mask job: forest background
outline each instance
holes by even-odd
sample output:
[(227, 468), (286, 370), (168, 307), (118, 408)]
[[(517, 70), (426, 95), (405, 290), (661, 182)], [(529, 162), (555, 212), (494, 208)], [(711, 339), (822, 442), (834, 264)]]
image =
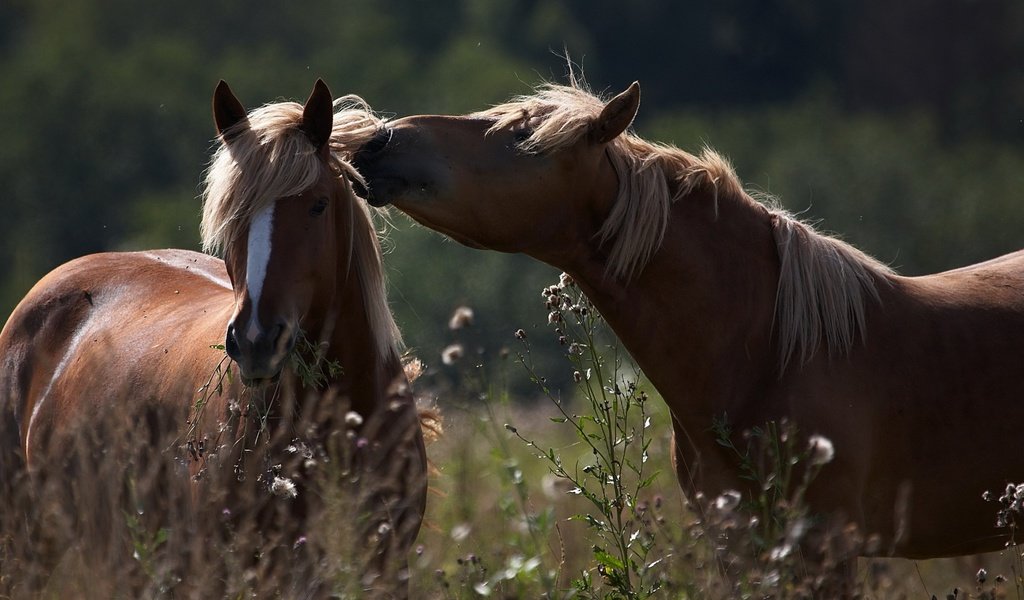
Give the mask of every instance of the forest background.
[[(214, 142), (209, 104), (213, 86), (223, 77), (249, 107), (284, 98), (303, 100), (317, 77), (325, 77), (335, 94), (358, 93), (383, 114), (463, 113), (498, 103), (544, 80), (565, 82), (565, 52), (580, 65), (594, 90), (613, 94), (638, 79), (644, 100), (635, 126), (640, 135), (695, 151), (707, 143), (731, 158), (747, 186), (779, 196), (783, 204), (909, 275), (974, 263), (1024, 246), (1024, 3), (1008, 0), (860, 0), (856, 1), (744, 0), (709, 2), (510, 0), (342, 0), (299, 3), (187, 0), (151, 4), (126, 0), (4, 0), (0, 10), (0, 322), (41, 275), (70, 258), (97, 251), (168, 247), (197, 248), (201, 178)], [(386, 259), (393, 308), (412, 351), (435, 366), (449, 335), (445, 319), (458, 304), (476, 308), (475, 351), (498, 352), (517, 327), (541, 327), (545, 312), (538, 291), (557, 274), (527, 257), (467, 250), (394, 214)], [(554, 356), (558, 349), (540, 347), (534, 357)]]

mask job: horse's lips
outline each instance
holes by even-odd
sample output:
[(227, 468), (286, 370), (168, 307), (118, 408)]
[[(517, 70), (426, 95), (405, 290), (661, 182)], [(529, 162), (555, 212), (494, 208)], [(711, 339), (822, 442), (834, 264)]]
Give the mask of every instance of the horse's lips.
[(252, 378), (241, 376), (240, 378), (244, 386), (252, 388), (259, 388), (276, 383), (279, 381), (281, 374), (281, 369), (275, 374), (268, 377), (262, 377)]
[(394, 176), (372, 176), (367, 178), (367, 202), (376, 207), (381, 207), (391, 203), (395, 197), (402, 195), (409, 187), (409, 183), (405, 178)]

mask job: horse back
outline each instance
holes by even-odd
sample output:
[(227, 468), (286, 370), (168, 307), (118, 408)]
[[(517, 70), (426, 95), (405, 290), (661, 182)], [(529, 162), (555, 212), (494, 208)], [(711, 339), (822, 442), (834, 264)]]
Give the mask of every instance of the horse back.
[[(0, 461), (0, 477), (24, 464), (28, 458), (28, 444), (34, 419), (45, 433), (66, 413), (74, 412), (80, 396), (96, 401), (104, 386), (122, 389), (140, 382), (135, 371), (144, 363), (171, 367), (172, 357), (154, 356), (169, 353), (167, 348), (150, 348), (139, 340), (188, 342), (190, 331), (210, 330), (204, 338), (206, 348), (218, 341), (225, 311), (230, 310), (231, 294), (221, 261), (198, 253), (174, 250), (135, 253), (105, 253), (86, 256), (61, 265), (37, 283), (15, 309), (0, 333), (0, 432), (3, 436)], [(142, 395), (159, 396), (160, 390), (138, 390)]]

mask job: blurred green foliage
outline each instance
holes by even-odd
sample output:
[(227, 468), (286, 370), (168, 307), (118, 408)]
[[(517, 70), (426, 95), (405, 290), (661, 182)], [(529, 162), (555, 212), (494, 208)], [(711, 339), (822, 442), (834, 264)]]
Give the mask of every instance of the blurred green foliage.
[[(542, 79), (564, 80), (566, 50), (581, 64), (595, 90), (615, 91), (639, 78), (645, 97), (637, 127), (643, 135), (694, 150), (706, 142), (733, 158), (744, 181), (770, 193), (908, 274), (966, 265), (1020, 247), (1024, 238), (1024, 65), (1024, 4), (1010, 0), (844, 0), (830, 3), (740, 0), (719, 3), (583, 0), (320, 0), (304, 3), (181, 0), (159, 4), (112, 0), (8, 0), (0, 6), (0, 208), (0, 313), (5, 315), (45, 271), (80, 254), (113, 249), (198, 245), (199, 183), (212, 146), (210, 95), (217, 80), (225, 78), (248, 106), (283, 98), (304, 98), (316, 77), (324, 76), (336, 94), (357, 92), (385, 114), (470, 112), (524, 91)], [(553, 280), (552, 270), (526, 258), (467, 250), (396, 217), (387, 260), (395, 309), (409, 344), (430, 364), (447, 338), (446, 317), (460, 303), (476, 308), (483, 350), (493, 353), (509, 342), (513, 329), (544, 320), (539, 288)]]

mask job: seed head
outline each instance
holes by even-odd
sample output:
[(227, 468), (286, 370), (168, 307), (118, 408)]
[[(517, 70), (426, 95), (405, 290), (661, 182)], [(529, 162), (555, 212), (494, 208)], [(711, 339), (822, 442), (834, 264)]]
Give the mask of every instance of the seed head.
[(287, 478), (275, 476), (271, 486), (271, 492), (276, 495), (287, 498), (295, 498), (297, 495), (297, 491), (293, 481)]
[(363, 418), (358, 412), (354, 411), (348, 411), (345, 416), (345, 422), (347, 426), (352, 427), (357, 427), (363, 424)]
[(810, 458), (810, 465), (819, 466), (829, 463), (834, 459), (835, 453), (834, 447), (831, 441), (823, 436), (819, 435), (810, 436), (809, 442)]
[(441, 352), (442, 363), (449, 366), (453, 365), (464, 356), (464, 347), (460, 344), (456, 343), (448, 346)]
[(456, 330), (472, 325), (474, 318), (474, 312), (470, 307), (464, 306), (459, 306), (454, 311), (449, 320), (449, 329)]
[(716, 498), (713, 504), (716, 509), (723, 512), (729, 512), (738, 507), (741, 499), (741, 494), (735, 490), (726, 490)]

